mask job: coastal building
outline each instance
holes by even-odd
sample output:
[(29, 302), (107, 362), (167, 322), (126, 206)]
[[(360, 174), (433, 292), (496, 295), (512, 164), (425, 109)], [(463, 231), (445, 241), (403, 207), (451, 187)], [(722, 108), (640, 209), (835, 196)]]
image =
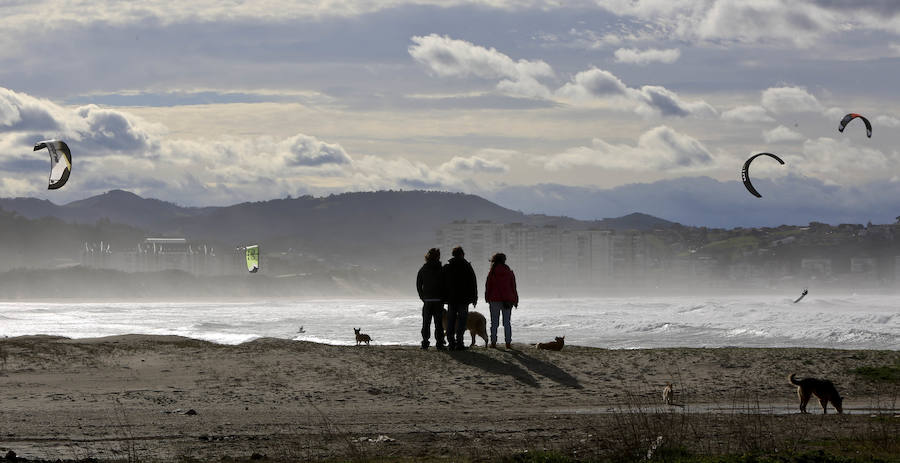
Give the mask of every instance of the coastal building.
[(213, 247), (205, 243), (192, 241), (186, 238), (149, 237), (129, 249), (116, 249), (109, 243), (85, 243), (81, 255), (81, 265), (96, 268), (105, 268), (129, 272), (150, 272), (168, 270), (180, 270), (199, 275), (210, 275), (236, 273), (241, 267), (233, 264), (233, 256), (219, 256)]
[(633, 231), (621, 232), (610, 230), (572, 230), (551, 225), (539, 227), (517, 223), (503, 224), (486, 221), (469, 222), (465, 221), (456, 221), (437, 229), (436, 236), (443, 253), (448, 254), (453, 247), (462, 246), (466, 252), (466, 257), (472, 264), (480, 280), (485, 277), (489, 268), (489, 257), (496, 252), (505, 253), (519, 280), (532, 286), (559, 289), (578, 287), (584, 288), (622, 284), (631, 284), (640, 279), (640, 275), (645, 271), (646, 261), (645, 240), (641, 234)]

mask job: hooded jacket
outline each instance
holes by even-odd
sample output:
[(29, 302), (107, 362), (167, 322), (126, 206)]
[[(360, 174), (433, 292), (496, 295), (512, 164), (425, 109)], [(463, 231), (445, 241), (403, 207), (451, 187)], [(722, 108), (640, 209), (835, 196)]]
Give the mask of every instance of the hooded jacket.
[(515, 276), (512, 270), (505, 264), (497, 264), (492, 266), (487, 277), (486, 282), (485, 298), (487, 302), (508, 302), (514, 305), (518, 305), (518, 297)]
[(426, 261), (417, 273), (416, 286), (419, 297), (422, 301), (442, 301), (441, 275), (442, 267), (440, 261)]
[(470, 263), (463, 258), (459, 257), (453, 257), (443, 266), (441, 274), (443, 293), (443, 298), (445, 302), (454, 304), (467, 303), (477, 304), (478, 297), (477, 288), (476, 276)]

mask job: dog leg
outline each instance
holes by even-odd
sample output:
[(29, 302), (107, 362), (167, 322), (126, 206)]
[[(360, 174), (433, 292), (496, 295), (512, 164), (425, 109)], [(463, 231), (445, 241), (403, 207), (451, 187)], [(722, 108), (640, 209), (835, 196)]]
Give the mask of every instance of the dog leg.
[(820, 405), (822, 406), (823, 410), (823, 414), (827, 414), (827, 409), (828, 399), (819, 398)]
[(810, 399), (810, 394), (803, 394), (805, 393), (801, 390), (803, 389), (798, 389), (798, 394), (800, 398), (800, 409), (801, 413), (807, 413), (806, 407), (808, 402)]

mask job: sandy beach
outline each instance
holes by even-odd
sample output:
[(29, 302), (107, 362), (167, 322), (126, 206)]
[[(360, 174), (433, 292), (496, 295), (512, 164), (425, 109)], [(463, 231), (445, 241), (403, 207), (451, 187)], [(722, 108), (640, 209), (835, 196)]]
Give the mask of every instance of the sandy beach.
[[(900, 351), (753, 348), (613, 350), (568, 346), (559, 353), (516, 344), (513, 350), (477, 348), (463, 352), (424, 351), (410, 346), (336, 346), (265, 338), (238, 345), (222, 345), (177, 337), (132, 335), (94, 339), (35, 336), (0, 339), (0, 452), (34, 460), (118, 459), (132, 461), (210, 460), (263, 458), (273, 461), (336, 460), (389, 460), (492, 461), (512, 455), (547, 450), (582, 459), (624, 457), (648, 452), (656, 441), (701, 453), (800, 450), (884, 434), (896, 449), (900, 429), (898, 382), (880, 381), (859, 374), (858, 368), (900, 366)], [(823, 416), (817, 401), (810, 401), (810, 415), (799, 415), (796, 388), (787, 382), (790, 373), (831, 379), (844, 396), (845, 415)], [(677, 406), (663, 405), (660, 392), (667, 382), (675, 382)]]

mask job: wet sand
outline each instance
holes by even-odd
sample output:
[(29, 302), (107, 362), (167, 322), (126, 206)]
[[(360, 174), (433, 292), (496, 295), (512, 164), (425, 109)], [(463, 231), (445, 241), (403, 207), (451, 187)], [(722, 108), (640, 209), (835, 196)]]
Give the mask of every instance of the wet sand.
[[(2, 339), (0, 347), (0, 454), (11, 450), (28, 459), (219, 460), (223, 458), (248, 459), (255, 453), (271, 460), (299, 460), (389, 458), (471, 460), (486, 461), (524, 450), (551, 449), (575, 455), (605, 455), (639, 445), (648, 435), (668, 435), (693, 423), (682, 438), (701, 442), (705, 452), (736, 451), (747, 444), (730, 437), (749, 421), (762, 423), (753, 435), (765, 446), (770, 434), (800, 442), (869, 433), (873, 425), (900, 434), (898, 383), (872, 381), (852, 372), (855, 368), (899, 365), (900, 352), (888, 351), (778, 348), (610, 350), (569, 346), (557, 353), (514, 344), (514, 350), (477, 348), (463, 352), (424, 351), (412, 346), (338, 346), (270, 339), (229, 346), (176, 337), (131, 335), (79, 340), (42, 336)], [(796, 388), (787, 382), (790, 373), (831, 379), (845, 397), (845, 415), (824, 417), (816, 400), (809, 402), (810, 415), (797, 414)], [(667, 382), (675, 383), (677, 407), (663, 405), (660, 392)]]

